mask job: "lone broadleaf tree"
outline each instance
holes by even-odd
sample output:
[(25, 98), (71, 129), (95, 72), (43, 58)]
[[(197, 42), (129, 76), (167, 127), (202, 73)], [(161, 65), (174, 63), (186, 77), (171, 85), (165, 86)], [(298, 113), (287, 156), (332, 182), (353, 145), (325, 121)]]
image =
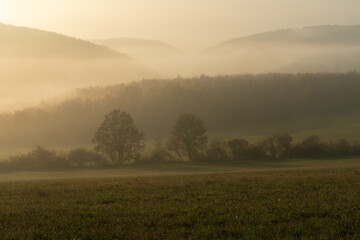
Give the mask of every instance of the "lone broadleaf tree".
[(192, 114), (181, 114), (175, 124), (173, 128), (171, 133), (171, 137), (168, 142), (168, 146), (169, 150), (176, 152), (180, 159), (184, 161), (184, 156), (188, 157), (190, 160), (194, 160), (200, 151), (204, 149), (207, 143), (208, 138), (205, 134), (206, 130), (203, 122), (194, 115)]
[(96, 132), (92, 142), (95, 144), (95, 150), (101, 152), (105, 154), (116, 164), (124, 164), (126, 161), (129, 162), (138, 158), (141, 152), (144, 147), (144, 133), (137, 129), (132, 118), (129, 113), (122, 111), (118, 110), (114, 110), (109, 113), (105, 115), (105, 119), (101, 125)]

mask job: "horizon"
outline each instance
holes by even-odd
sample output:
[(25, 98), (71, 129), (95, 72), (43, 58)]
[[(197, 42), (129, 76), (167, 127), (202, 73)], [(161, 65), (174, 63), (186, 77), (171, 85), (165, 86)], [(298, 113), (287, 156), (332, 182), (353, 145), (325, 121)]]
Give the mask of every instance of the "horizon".
[[(90, 39), (86, 38), (81, 38), (76, 36), (70, 35), (60, 32), (53, 31), (48, 29), (44, 29), (23, 25), (15, 25), (7, 23), (0, 22), (0, 24), (6, 25), (14, 27), (24, 28), (52, 33), (80, 40), (87, 41), (93, 43), (97, 45), (103, 45), (95, 42), (99, 41), (103, 41), (123, 39), (132, 40), (142, 40), (156, 42), (166, 44), (170, 46), (170, 47), (174, 47), (180, 50), (184, 50), (176, 45), (174, 45), (161, 39), (147, 38), (138, 37), (118, 36), (106, 38), (94, 38)], [(271, 33), (284, 30), (299, 30), (308, 28), (329, 27), (360, 27), (360, 23), (358, 24), (347, 24), (349, 25), (341, 24), (335, 24), (313, 25), (309, 25), (292, 28), (286, 28), (267, 30), (260, 32), (253, 33), (248, 35), (236, 36), (217, 42), (212, 45), (205, 46), (201, 49), (196, 49), (200, 52), (207, 49), (214, 47), (220, 44), (225, 43), (232, 40), (250, 37), (255, 36), (266, 33)], [(112, 49), (115, 50), (117, 49)]]

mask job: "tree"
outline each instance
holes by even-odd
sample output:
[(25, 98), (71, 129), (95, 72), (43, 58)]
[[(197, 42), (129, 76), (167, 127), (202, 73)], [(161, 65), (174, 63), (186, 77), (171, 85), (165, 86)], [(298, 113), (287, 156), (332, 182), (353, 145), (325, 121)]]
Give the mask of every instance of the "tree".
[(186, 114), (181, 114), (173, 127), (171, 134), (171, 137), (168, 142), (168, 146), (169, 150), (176, 152), (180, 159), (184, 161), (184, 156), (188, 157), (190, 160), (194, 160), (200, 151), (204, 149), (207, 143), (207, 136), (205, 135), (206, 131), (203, 121), (199, 120), (195, 115), (184, 113)]
[(136, 160), (140, 155), (141, 151), (144, 147), (144, 133), (137, 129), (132, 118), (130, 114), (126, 112), (118, 110), (114, 110), (109, 113), (105, 115), (105, 119), (101, 125), (96, 132), (92, 142), (95, 144), (95, 150), (103, 153), (107, 155), (114, 163), (119, 164), (124, 164), (127, 160), (128, 164), (131, 160)]
[(291, 149), (292, 145), (292, 139), (293, 139), (290, 135), (286, 134), (276, 134), (278, 135), (273, 135), (269, 137), (264, 141), (263, 146), (265, 151), (268, 152), (271, 159), (278, 159), (286, 157), (289, 153)]
[(326, 144), (322, 142), (321, 141), (320, 137), (316, 135), (311, 135), (305, 139), (301, 142), (297, 144), (293, 147), (292, 153), (294, 157), (322, 157), (326, 156)]

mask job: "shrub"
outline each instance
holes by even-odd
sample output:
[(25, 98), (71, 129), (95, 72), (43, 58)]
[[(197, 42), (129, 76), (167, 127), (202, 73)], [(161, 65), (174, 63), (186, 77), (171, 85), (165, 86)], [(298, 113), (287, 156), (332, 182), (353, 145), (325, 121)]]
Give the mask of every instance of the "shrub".
[(199, 160), (205, 161), (209, 161), (213, 162), (218, 161), (226, 161), (230, 159), (227, 152), (227, 147), (226, 142), (222, 142), (217, 140), (213, 140), (210, 144), (210, 145), (205, 152), (205, 153), (201, 159)]
[(164, 148), (161, 141), (156, 141), (154, 144), (154, 146), (149, 156), (140, 158), (137, 159), (136, 163), (168, 163), (176, 161), (174, 157)]
[(79, 148), (72, 150), (68, 153), (67, 158), (70, 163), (74, 166), (81, 167), (87, 167), (104, 165), (106, 161), (102, 155), (93, 151), (87, 150), (82, 148)]

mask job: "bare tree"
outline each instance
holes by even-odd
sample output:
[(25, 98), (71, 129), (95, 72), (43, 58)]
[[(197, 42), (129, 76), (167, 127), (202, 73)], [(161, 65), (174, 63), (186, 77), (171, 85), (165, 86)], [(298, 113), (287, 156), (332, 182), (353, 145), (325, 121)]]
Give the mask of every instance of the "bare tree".
[(183, 114), (180, 115), (173, 128), (171, 133), (171, 137), (168, 142), (168, 146), (169, 150), (176, 152), (180, 159), (184, 161), (184, 156), (187, 156), (190, 160), (194, 160), (200, 151), (203, 150), (207, 143), (207, 136), (205, 135), (206, 131), (203, 121), (202, 121), (192, 114)]
[(132, 118), (129, 113), (122, 111), (118, 110), (114, 110), (109, 113), (105, 115), (105, 119), (101, 125), (96, 132), (92, 142), (95, 144), (95, 150), (106, 154), (114, 163), (119, 164), (124, 164), (127, 160), (128, 164), (131, 160), (135, 160), (140, 156), (141, 151), (144, 147), (144, 133), (137, 129)]

